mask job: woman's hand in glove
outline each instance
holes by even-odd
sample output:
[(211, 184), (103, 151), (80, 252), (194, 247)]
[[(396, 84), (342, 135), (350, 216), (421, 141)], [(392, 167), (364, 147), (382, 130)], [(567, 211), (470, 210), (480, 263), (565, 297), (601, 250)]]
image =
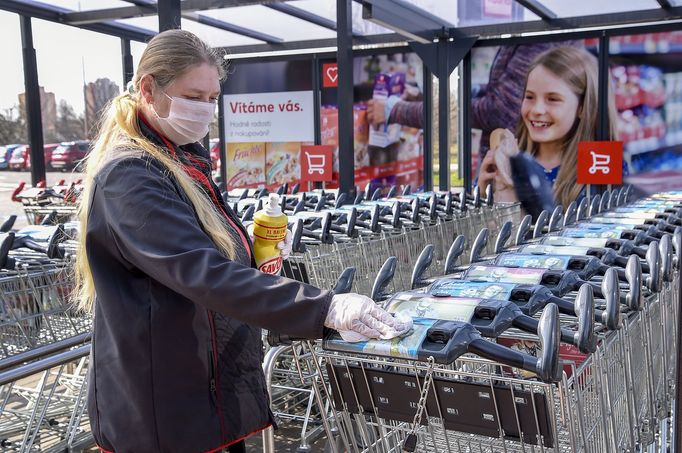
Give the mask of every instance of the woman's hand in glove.
[(412, 326), (412, 320), (408, 317), (395, 318), (376, 304), (371, 298), (357, 294), (350, 293), (346, 294), (337, 294), (333, 296), (324, 325), (339, 332), (345, 341), (360, 341), (375, 338), (389, 339), (407, 332)]

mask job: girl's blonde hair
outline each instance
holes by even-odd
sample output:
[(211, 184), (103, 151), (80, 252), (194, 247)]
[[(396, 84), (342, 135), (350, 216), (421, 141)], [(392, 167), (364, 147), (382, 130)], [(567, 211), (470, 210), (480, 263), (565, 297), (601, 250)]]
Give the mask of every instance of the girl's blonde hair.
[[(598, 117), (598, 65), (596, 57), (583, 49), (572, 47), (558, 47), (545, 52), (537, 57), (528, 69), (528, 75), (536, 67), (541, 66), (563, 80), (579, 98), (579, 104), (578, 115), (573, 126), (565, 138), (561, 160), (561, 165), (554, 187), (554, 194), (556, 201), (565, 207), (572, 201), (577, 199), (584, 186), (576, 183), (577, 155), (577, 146), (579, 141), (592, 141), (596, 140)], [(532, 141), (524, 121), (520, 117), (518, 129), (519, 148), (529, 152), (535, 156), (540, 146)], [(609, 85), (608, 108), (609, 122), (608, 141), (616, 138), (615, 122), (616, 118), (616, 110), (613, 94)], [(525, 77), (524, 94), (528, 81), (528, 76)]]
[(141, 106), (140, 81), (143, 76), (152, 75), (158, 88), (164, 90), (178, 78), (193, 68), (203, 64), (208, 64), (217, 67), (221, 79), (225, 77), (224, 57), (190, 32), (179, 30), (170, 30), (160, 33), (151, 39), (142, 55), (135, 75), (129, 89), (112, 100), (102, 116), (98, 134), (87, 160), (84, 181), (84, 190), (81, 196), (79, 208), (80, 229), (79, 246), (75, 267), (76, 289), (74, 295), (78, 308), (92, 312), (95, 294), (94, 282), (87, 256), (86, 241), (90, 199), (94, 184), (94, 177), (106, 163), (131, 150), (147, 154), (161, 163), (169, 175), (175, 179), (190, 201), (205, 232), (209, 235), (216, 246), (229, 259), (235, 258), (235, 244), (222, 216), (197, 182), (188, 175), (180, 162), (166, 151), (153, 143), (142, 134), (138, 121)]

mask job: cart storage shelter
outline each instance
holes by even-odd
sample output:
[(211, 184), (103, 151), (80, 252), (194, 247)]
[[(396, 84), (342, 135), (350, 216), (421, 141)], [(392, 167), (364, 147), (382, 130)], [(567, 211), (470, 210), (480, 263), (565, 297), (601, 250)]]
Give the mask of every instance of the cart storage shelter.
[[(161, 30), (182, 27), (194, 32), (213, 45), (226, 48), (234, 76), (251, 65), (273, 68), (286, 62), (297, 71), (278, 81), (281, 92), (310, 92), (314, 122), (300, 142), (320, 144), (324, 141), (322, 126), (325, 99), (331, 97), (336, 105), (338, 161), (337, 180), (341, 191), (352, 191), (357, 181), (354, 128), (354, 59), (378, 55), (417, 54), (422, 64), (420, 77), (424, 103), (419, 161), (421, 186), (433, 187), (433, 161), (438, 157), (438, 188), (449, 189), (451, 178), (450, 75), (459, 66), (458, 129), (459, 174), (468, 189), (474, 178), (472, 167), (478, 156), (472, 156), (472, 87), (478, 85), (475, 51), (492, 47), (552, 41), (582, 40), (599, 60), (599, 138), (607, 137), (608, 119), (606, 105), (611, 74), (610, 67), (622, 66), (626, 72), (639, 63), (638, 76), (658, 70), (668, 86), (678, 87), (664, 94), (675, 98), (669, 109), (665, 101), (617, 98), (619, 112), (635, 111), (648, 129), (633, 131), (632, 146), (626, 145), (626, 157), (631, 172), (648, 172), (682, 165), (682, 137), (678, 111), (682, 111), (682, 59), (670, 55), (682, 51), (682, 40), (677, 40), (682, 22), (682, 0), (634, 0), (626, 2), (577, 0), (569, 2), (562, 0), (321, 0), (274, 1), (260, 0), (143, 0), (81, 1), (82, 11), (67, 9), (68, 0), (45, 2), (26, 0), (0, 0), (0, 10), (16, 13), (20, 21), (28, 132), (31, 148), (33, 184), (45, 179), (38, 73), (32, 35), (33, 17), (120, 37), (123, 81), (129, 81), (134, 73), (131, 41), (144, 42)], [(221, 180), (227, 181), (226, 158), (225, 101), (219, 107)], [(225, 96), (236, 96), (248, 92), (228, 80), (223, 88)], [(324, 86), (323, 77), (330, 64), (335, 64), (334, 88)], [(433, 96), (432, 78), (439, 80), (438, 97)], [(660, 116), (666, 123), (662, 133), (656, 129)], [(677, 416), (675, 432), (682, 432), (682, 423)], [(676, 438), (676, 451), (682, 450), (680, 438)], [(675, 413), (680, 399), (679, 385)], [(437, 131), (430, 126), (437, 122)]]

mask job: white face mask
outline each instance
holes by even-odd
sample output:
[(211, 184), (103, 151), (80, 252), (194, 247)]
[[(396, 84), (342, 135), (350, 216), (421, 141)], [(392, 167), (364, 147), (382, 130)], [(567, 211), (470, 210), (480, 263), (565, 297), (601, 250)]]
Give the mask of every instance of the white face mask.
[(210, 123), (213, 121), (216, 104), (211, 102), (195, 101), (177, 97), (171, 97), (164, 93), (165, 96), (171, 101), (169, 113), (166, 118), (160, 117), (152, 105), (152, 109), (157, 117), (162, 132), (173, 142), (178, 145), (182, 145), (197, 142), (207, 135)]

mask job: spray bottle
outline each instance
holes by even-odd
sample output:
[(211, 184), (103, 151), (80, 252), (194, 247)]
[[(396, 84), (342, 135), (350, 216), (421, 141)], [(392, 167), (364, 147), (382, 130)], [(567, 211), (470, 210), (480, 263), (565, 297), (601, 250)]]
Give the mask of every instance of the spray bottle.
[(279, 274), (282, 266), (282, 259), (280, 250), (277, 248), (277, 244), (285, 239), (288, 222), (287, 216), (282, 213), (280, 206), (280, 196), (274, 193), (269, 195), (269, 199), (264, 209), (254, 214), (253, 232), (254, 240), (254, 255), (257, 267), (262, 272), (276, 275)]

